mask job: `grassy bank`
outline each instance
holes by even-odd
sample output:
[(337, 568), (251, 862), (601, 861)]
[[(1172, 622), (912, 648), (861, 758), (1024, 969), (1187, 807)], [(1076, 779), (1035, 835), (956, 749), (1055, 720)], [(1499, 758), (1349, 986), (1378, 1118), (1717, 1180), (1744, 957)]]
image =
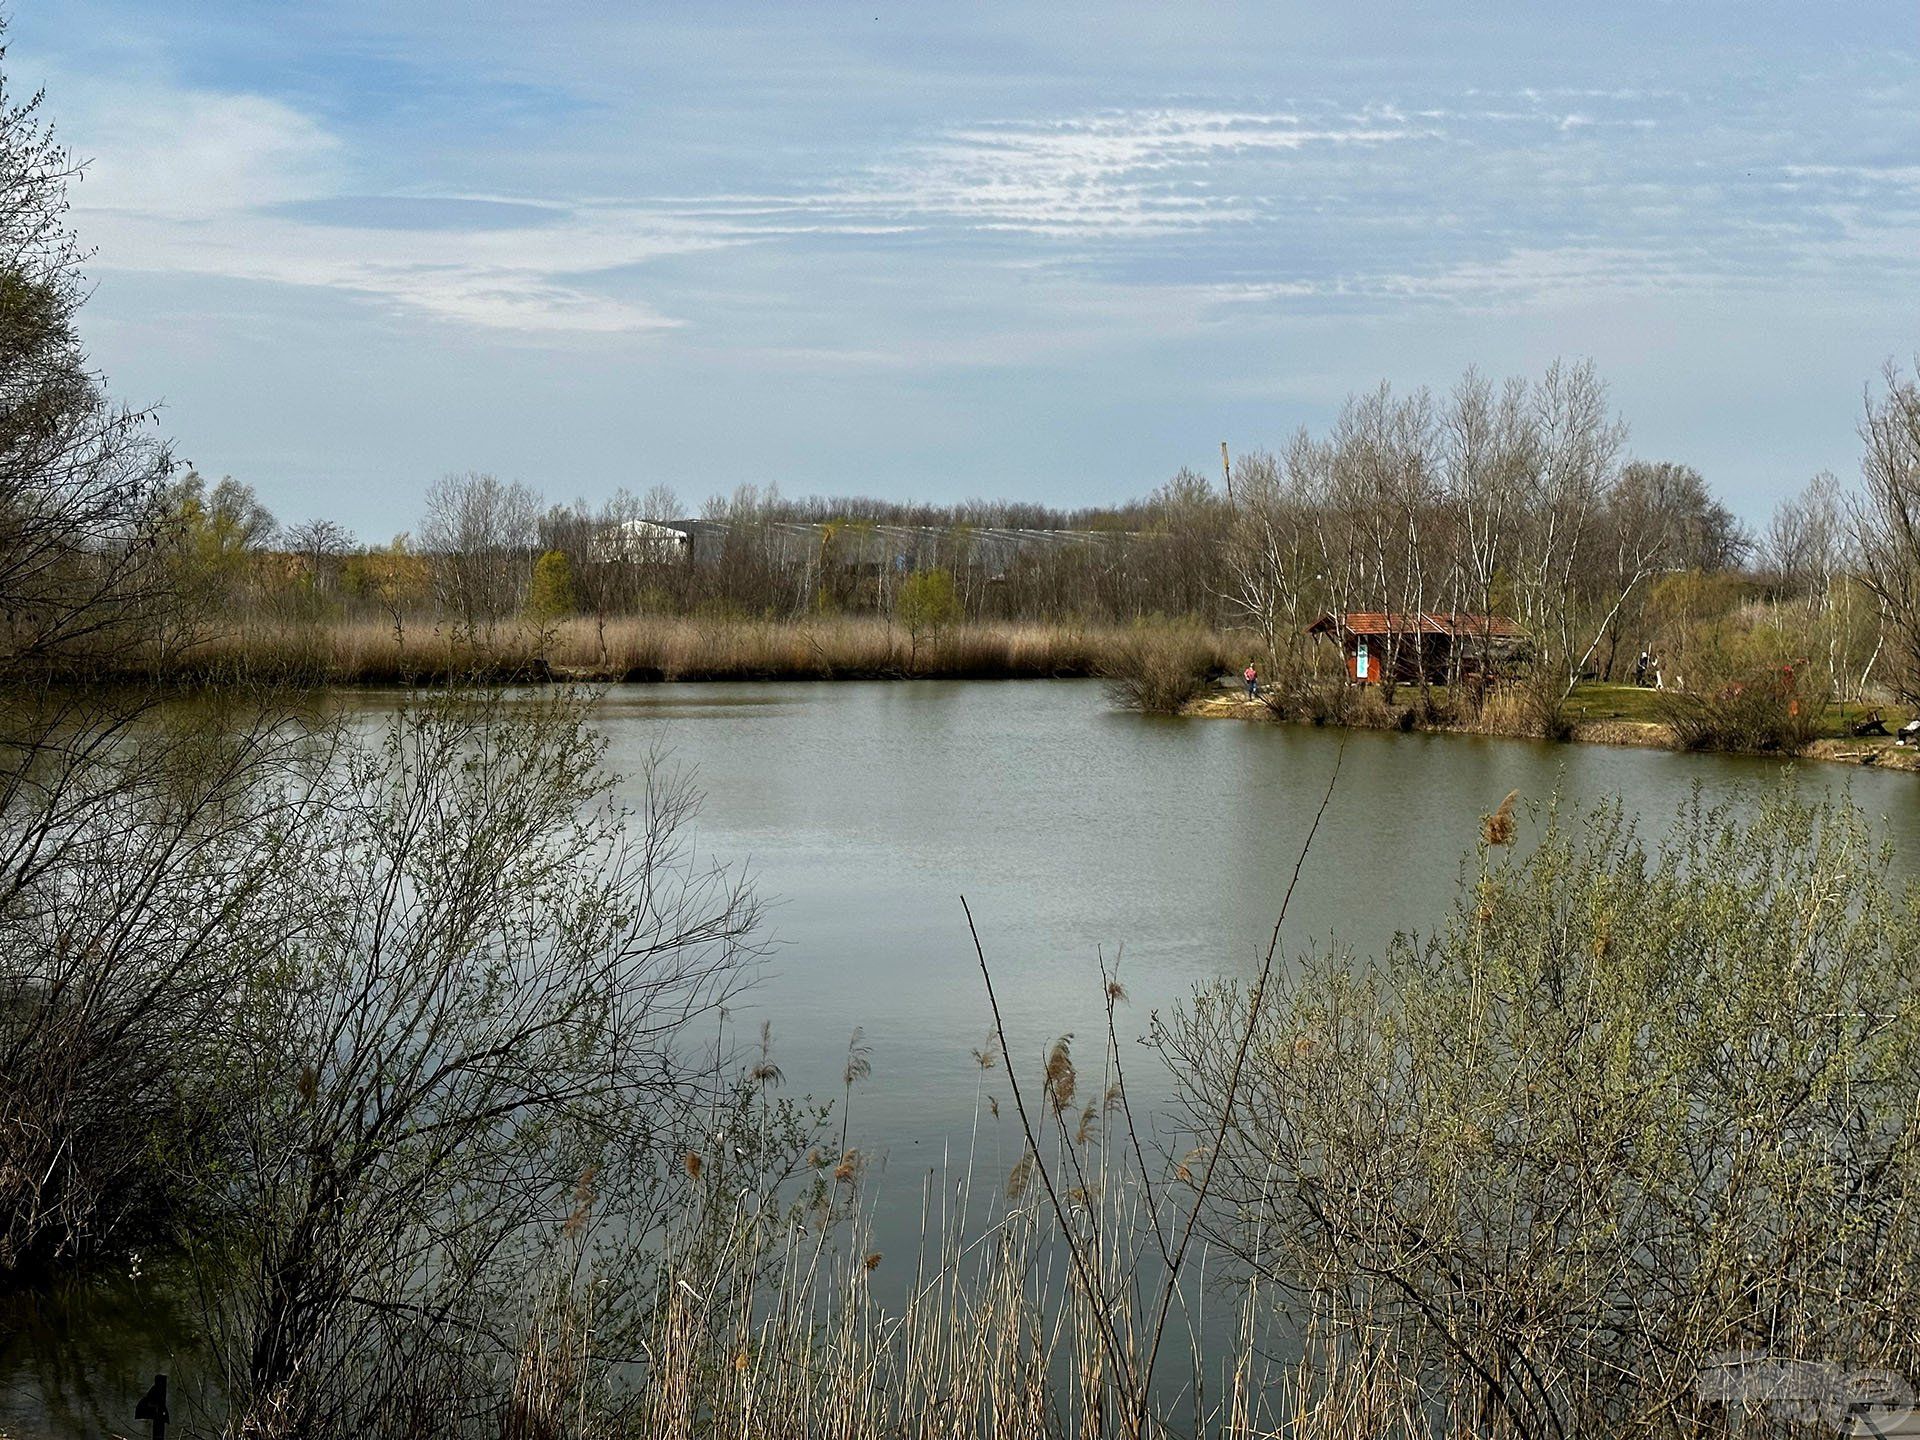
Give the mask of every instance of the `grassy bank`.
[[(1540, 738), (1532, 718), (1521, 705), (1496, 696), (1476, 715), (1452, 706), (1445, 687), (1434, 687), (1424, 708), (1413, 689), (1404, 689), (1398, 703), (1388, 704), (1375, 688), (1362, 692), (1338, 715), (1287, 712), (1262, 700), (1250, 700), (1238, 688), (1209, 690), (1187, 702), (1181, 713), (1202, 718), (1229, 718), (1274, 723), (1339, 724), (1345, 727)], [(1576, 686), (1563, 709), (1571, 742), (1663, 749), (1719, 748), (1731, 753), (1779, 754), (1775, 751), (1685, 746), (1661, 713), (1659, 692), (1635, 686), (1599, 683)], [(1852, 725), (1871, 713), (1878, 713), (1888, 731), (1896, 731), (1914, 712), (1898, 705), (1830, 705), (1810, 723), (1810, 737), (1796, 758), (1849, 762), (1905, 770), (1920, 770), (1920, 753), (1894, 745), (1892, 736), (1855, 736)]]
[[(505, 625), (471, 638), (453, 624), (419, 625), (402, 629), (369, 622), (300, 625), (244, 624), (146, 661), (158, 678), (196, 684), (220, 683), (237, 676), (293, 679), (312, 684), (408, 684), (445, 679), (640, 681), (929, 678), (1004, 679), (1107, 675), (1143, 634), (1142, 629), (1019, 622), (955, 625), (916, 634), (879, 616), (791, 621), (637, 616), (597, 623), (586, 617), (546, 626)], [(1165, 626), (1150, 631), (1198, 670), (1231, 667), (1238, 656), (1230, 637), (1197, 627)]]

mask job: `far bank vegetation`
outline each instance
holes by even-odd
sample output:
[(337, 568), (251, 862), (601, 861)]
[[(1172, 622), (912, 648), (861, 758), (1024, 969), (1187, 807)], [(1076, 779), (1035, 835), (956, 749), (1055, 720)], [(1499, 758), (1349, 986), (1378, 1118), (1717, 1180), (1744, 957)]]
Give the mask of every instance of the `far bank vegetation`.
[[(291, 679), (306, 683), (409, 683), (432, 677), (662, 680), (1105, 675), (1124, 704), (1170, 712), (1251, 662), (1274, 714), (1324, 723), (1459, 727), (1560, 737), (1571, 731), (1580, 686), (1658, 682), (1663, 698), (1635, 707), (1688, 746), (1795, 751), (1818, 731), (1826, 708), (1920, 701), (1920, 390), (1893, 366), (1866, 400), (1861, 486), (1821, 474), (1782, 501), (1759, 534), (1742, 525), (1691, 466), (1631, 456), (1627, 429), (1591, 363), (1554, 363), (1538, 376), (1495, 381), (1470, 370), (1445, 395), (1380, 387), (1350, 399), (1323, 434), (1301, 429), (1276, 452), (1244, 452), (1218, 481), (1186, 469), (1137, 502), (1073, 511), (1009, 502), (916, 505), (856, 497), (794, 499), (752, 483), (690, 509), (669, 488), (555, 505), (524, 484), (472, 473), (437, 480), (413, 532), (363, 545), (325, 516), (282, 526), (245, 482), (186, 473), (161, 488), (163, 561), (182, 610), (147, 646), (113, 651), (112, 664), (170, 680)], [(1436, 671), (1414, 629), (1376, 652), (1378, 685), (1352, 685), (1336, 647), (1305, 632), (1323, 614), (1508, 616), (1525, 632), (1524, 661), (1499, 663), (1467, 642)]]

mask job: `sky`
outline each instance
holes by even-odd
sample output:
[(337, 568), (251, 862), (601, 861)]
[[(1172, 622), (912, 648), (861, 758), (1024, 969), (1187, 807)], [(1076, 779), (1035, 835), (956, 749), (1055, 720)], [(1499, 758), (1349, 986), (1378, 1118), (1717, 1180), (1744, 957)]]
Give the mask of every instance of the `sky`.
[(446, 472), (486, 470), (564, 501), (668, 484), (687, 504), (738, 485), (948, 501), (979, 495), (1087, 506), (1142, 494), (1175, 471), (1326, 425), (1348, 393), (1378, 384), (1446, 389), (1469, 364), (1493, 375), (1536, 374), (1556, 357), (1592, 357), (1610, 383), (1636, 456), (1690, 462), (1749, 521), (1820, 469), (1856, 475), (1861, 397), (1884, 363), (1920, 352), (1920, 7), (1869, 0), (1315, 4), (835, 3), (287, 3), (13, 0), (5, 66), (15, 93), (43, 86), (61, 138), (89, 168), (73, 193), (72, 225), (95, 252), (82, 332), (117, 396), (163, 406), (163, 428), (202, 473), (246, 480), (284, 522), (326, 515), (373, 541), (416, 527), (427, 485)]

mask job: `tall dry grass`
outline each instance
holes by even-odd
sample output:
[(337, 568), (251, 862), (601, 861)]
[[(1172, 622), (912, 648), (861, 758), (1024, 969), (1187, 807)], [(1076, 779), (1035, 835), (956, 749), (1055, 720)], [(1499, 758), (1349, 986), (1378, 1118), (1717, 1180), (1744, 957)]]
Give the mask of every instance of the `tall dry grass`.
[[(657, 1281), (639, 1346), (647, 1358), (636, 1381), (590, 1420), (587, 1398), (616, 1395), (565, 1361), (572, 1342), (562, 1339), (560, 1363), (522, 1363), (515, 1373), (556, 1377), (542, 1394), (515, 1387), (519, 1435), (642, 1435), (667, 1440), (736, 1436), (857, 1440), (1026, 1440), (1197, 1437), (1428, 1440), (1440, 1432), (1418, 1379), (1377, 1328), (1360, 1325), (1336, 1291), (1320, 1297), (1307, 1330), (1293, 1335), (1261, 1285), (1266, 1247), (1258, 1243), (1237, 1287), (1223, 1290), (1200, 1250), (1187, 1259), (1219, 1137), (1196, 1148), (1141, 1134), (1127, 1096), (1116, 1007), (1127, 999), (1118, 978), (1101, 967), (1107, 1018), (1100, 1060), (1088, 1064), (1065, 1034), (1047, 1049), (1036, 1081), (1023, 1088), (1013, 1065), (1003, 1072), (1012, 1103), (1005, 1114), (989, 1087), (1007, 1042), (987, 963), (968, 914), (996, 1023), (979, 1063), (972, 1133), (949, 1171), (922, 1183), (918, 1244), (911, 1259), (881, 1253), (861, 1219), (869, 1166), (857, 1152), (809, 1154), (817, 1179), (804, 1204), (775, 1202), (688, 1153), (684, 1212), (657, 1250)], [(1019, 1157), (1003, 1177), (982, 1156), (1001, 1153), (982, 1123), (1010, 1127)], [(903, 1301), (883, 1302), (875, 1279), (883, 1266), (908, 1267)], [(590, 1328), (584, 1319), (556, 1325), (548, 1313), (545, 1332), (570, 1338)], [(1498, 1423), (1472, 1433), (1505, 1435)]]
[[(408, 627), (397, 635), (392, 626), (368, 621), (321, 624), (243, 623), (186, 647), (146, 657), (145, 666), (159, 677), (193, 683), (262, 678), (318, 684), (387, 684), (449, 679), (700, 680), (1083, 677), (1110, 673), (1142, 644), (1142, 629), (1019, 622), (954, 625), (922, 637), (915, 648), (907, 631), (879, 616), (792, 621), (628, 615), (600, 623), (577, 617), (547, 627), (518, 622), (472, 638), (446, 625)], [(1179, 651), (1182, 663), (1203, 671), (1226, 654), (1226, 640), (1202, 629), (1168, 629), (1166, 643)]]
[[(999, 1147), (985, 1128), (1013, 1123), (992, 1101), (979, 1106), (964, 1158), (922, 1182), (918, 1239), (912, 1254), (882, 1253), (867, 1222), (870, 1167), (856, 1151), (810, 1157), (831, 1193), (806, 1205), (772, 1204), (689, 1155), (683, 1215), (663, 1239), (636, 1366), (595, 1361), (593, 1282), (571, 1285), (537, 1305), (512, 1380), (503, 1433), (515, 1440), (709, 1439), (742, 1436), (765, 1440), (976, 1440), (1160, 1440), (1204, 1436), (1269, 1440), (1430, 1440), (1438, 1434), (1399, 1358), (1348, 1323), (1290, 1339), (1273, 1332), (1271, 1303), (1251, 1284), (1224, 1291), (1196, 1271), (1174, 1316), (1177, 1358), (1161, 1366), (1142, 1397), (1156, 1323), (1152, 1295), (1160, 1253), (1150, 1189), (1192, 1184), (1187, 1157), (1144, 1185), (1145, 1156), (1122, 1101), (1115, 1054), (1099, 1074), (1079, 1074), (1065, 1040), (1050, 1050), (1041, 1084), (1039, 1139), (1066, 1199), (1065, 1224), (1042, 1187), (1034, 1150), (1003, 1171), (975, 1158)], [(1091, 1276), (1078, 1269), (1069, 1245), (1091, 1260)], [(1225, 1323), (1209, 1322), (1207, 1307), (1224, 1306)]]

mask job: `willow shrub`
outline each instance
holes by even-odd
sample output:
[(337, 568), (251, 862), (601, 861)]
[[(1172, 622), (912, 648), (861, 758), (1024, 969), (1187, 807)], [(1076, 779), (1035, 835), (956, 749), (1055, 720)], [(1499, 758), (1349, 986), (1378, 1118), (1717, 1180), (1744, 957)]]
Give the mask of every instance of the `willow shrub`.
[(1729, 681), (1696, 691), (1662, 691), (1656, 698), (1656, 711), (1672, 730), (1677, 745), (1683, 749), (1800, 754), (1816, 736), (1819, 719), (1827, 703), (1823, 689), (1811, 681), (1808, 667), (1789, 664), (1752, 669)]
[[(1861, 814), (1849, 805), (1809, 806), (1788, 793), (1743, 818), (1693, 799), (1656, 844), (1610, 809), (1571, 826), (1549, 810), (1537, 845), (1522, 855), (1483, 848), (1443, 929), (1429, 939), (1400, 938), (1376, 961), (1308, 959), (1260, 1010), (1242, 1095), (1215, 1163), (1218, 1204), (1208, 1223), (1290, 1326), (1361, 1354), (1387, 1352), (1429, 1409), (1478, 1435), (1708, 1434), (1731, 1422), (1718, 1358), (1738, 1351), (1820, 1363), (1829, 1383), (1866, 1387), (1869, 1370), (1911, 1375), (1920, 1346), (1920, 1015), (1920, 918)], [(1202, 1133), (1212, 1133), (1247, 1002), (1243, 988), (1208, 990), (1158, 1032)]]
[(1225, 669), (1222, 642), (1211, 632), (1191, 627), (1137, 626), (1100, 666), (1111, 700), (1118, 706), (1154, 714), (1177, 714), (1206, 687), (1209, 674)]

